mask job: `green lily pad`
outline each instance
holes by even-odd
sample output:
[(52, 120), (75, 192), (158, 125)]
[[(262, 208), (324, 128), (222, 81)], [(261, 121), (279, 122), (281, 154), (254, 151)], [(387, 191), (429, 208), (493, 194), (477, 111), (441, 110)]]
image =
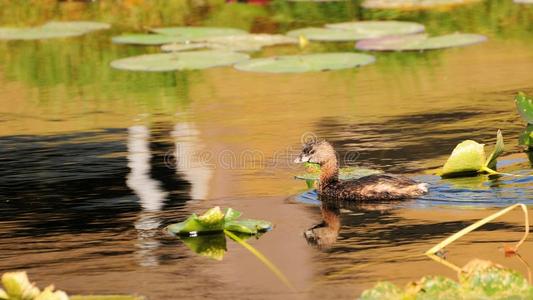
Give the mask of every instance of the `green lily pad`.
[(348, 53), (323, 53), (321, 54), (295, 55), (262, 58), (254, 59), (236, 64), (235, 68), (242, 71), (278, 73), (293, 73), (312, 72), (353, 68), (369, 64), (375, 61), (375, 57), (366, 54)]
[(256, 235), (269, 230), (272, 228), (272, 224), (266, 221), (249, 219), (245, 220), (237, 220), (241, 215), (241, 213), (230, 208), (223, 213), (218, 206), (208, 210), (207, 212), (200, 216), (193, 214), (189, 218), (182, 222), (167, 226), (167, 231), (176, 235), (195, 236), (202, 233), (212, 233), (221, 232), (225, 230), (251, 235)]
[(432, 50), (445, 48), (466, 46), (483, 42), (487, 40), (486, 36), (475, 34), (455, 33), (434, 37), (429, 37), (425, 34), (421, 34), (389, 37), (375, 39), (363, 40), (356, 43), (356, 48), (362, 50), (385, 51), (409, 51)]
[[(351, 180), (360, 178), (371, 175), (384, 173), (380, 170), (370, 169), (366, 168), (354, 167), (343, 167), (345, 168), (340, 168), (339, 173), (339, 180)], [(319, 179), (320, 173), (320, 169), (314, 170), (308, 168), (307, 173), (296, 175), (295, 178), (308, 181), (315, 181)]]
[(525, 129), (524, 129), (520, 135), (519, 139), (519, 143), (520, 145), (528, 147), (529, 149), (533, 148), (533, 124), (528, 124)]
[(479, 299), (532, 299), (533, 295), (533, 287), (528, 282), (526, 278), (517, 272), (489, 262), (475, 259), (469, 262), (462, 270), (459, 274), (459, 278), (458, 282), (452, 280), (441, 276), (431, 276), (425, 277), (417, 282), (407, 284), (404, 289), (399, 288), (393, 284), (388, 282), (378, 282), (374, 288), (365, 290), (359, 299), (366, 300), (389, 299), (411, 299), (428, 300), (439, 299), (443, 300), (452, 299), (464, 300)]
[(391, 21), (360, 21), (358, 22), (351, 22), (328, 24), (327, 23), (326, 28), (345, 30), (356, 32), (364, 36), (364, 39), (377, 38), (388, 36), (411, 34), (424, 32), (425, 28), (424, 25), (413, 22)]
[(288, 36), (296, 38), (302, 36), (310, 40), (328, 42), (347, 42), (359, 40), (369, 38), (367, 34), (355, 31), (326, 28), (312, 27), (308, 27), (289, 31), (286, 33)]
[(428, 9), (443, 6), (452, 6), (465, 4), (477, 2), (481, 0), (366, 0), (362, 3), (362, 7), (369, 9), (384, 9), (407, 10), (417, 10)]
[(515, 102), (517, 110), (520, 115), (524, 120), (530, 124), (533, 124), (533, 98), (529, 96), (522, 92), (519, 92), (517, 96), (515, 98)]
[(85, 21), (71, 21), (67, 22), (57, 21), (53, 21), (38, 27), (26, 28), (0, 27), (0, 40), (36, 40), (58, 38), (64, 38), (80, 36), (93, 31), (106, 29), (110, 28), (110, 25), (105, 23)]
[(76, 31), (90, 32), (94, 31), (105, 30), (111, 28), (110, 24), (100, 22), (84, 21), (54, 21), (46, 23), (41, 28), (48, 29)]
[(260, 34), (244, 34), (240, 35), (223, 36), (200, 39), (196, 42), (190, 43), (178, 43), (163, 45), (161, 49), (166, 52), (185, 51), (195, 49), (211, 49), (240, 52), (247, 52), (260, 51), (263, 47), (284, 44), (297, 44), (298, 40), (294, 38), (282, 35)]
[(112, 37), (112, 42), (116, 44), (120, 44), (143, 45), (160, 45), (174, 43), (180, 43), (185, 41), (182, 38), (178, 37), (159, 34), (123, 34), (123, 35)]
[(0, 40), (36, 40), (58, 38), (63, 38), (80, 36), (86, 33), (83, 31), (69, 30), (53, 29), (41, 27), (29, 28), (20, 28), (0, 27)]
[(164, 28), (156, 28), (150, 29), (150, 31), (159, 34), (171, 36), (175, 37), (179, 37), (181, 41), (185, 42), (214, 37), (247, 34), (247, 32), (243, 30), (234, 28), (214, 27), (168, 27)]
[(116, 60), (111, 62), (111, 66), (117, 69), (133, 71), (141, 71), (158, 72), (192, 69), (204, 69), (214, 67), (231, 65), (248, 59), (250, 57), (246, 54), (224, 51), (208, 50), (202, 51), (179, 52), (173, 53), (151, 54), (132, 57)]
[(470, 175), (487, 172), (492, 173), (496, 167), (496, 159), (504, 152), (504, 145), (503, 138), (500, 129), (497, 134), (497, 141), (494, 149), (487, 159), (485, 157), (484, 145), (471, 140), (464, 141), (457, 145), (443, 167), (441, 174), (442, 177), (452, 177), (464, 175)]

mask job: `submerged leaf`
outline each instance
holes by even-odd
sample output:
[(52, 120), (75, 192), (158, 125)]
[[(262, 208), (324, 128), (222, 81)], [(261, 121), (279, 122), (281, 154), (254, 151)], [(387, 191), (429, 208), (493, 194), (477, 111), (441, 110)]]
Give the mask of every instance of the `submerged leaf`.
[(517, 96), (515, 97), (515, 101), (518, 113), (519, 113), (524, 120), (530, 124), (533, 124), (533, 98), (529, 96), (522, 92), (519, 92)]
[(487, 159), (485, 166), (489, 168), (489, 169), (496, 170), (496, 167), (497, 159), (504, 151), (504, 144), (503, 137), (501, 131), (502, 130), (498, 130), (497, 135), (497, 139), (496, 144), (494, 149)]

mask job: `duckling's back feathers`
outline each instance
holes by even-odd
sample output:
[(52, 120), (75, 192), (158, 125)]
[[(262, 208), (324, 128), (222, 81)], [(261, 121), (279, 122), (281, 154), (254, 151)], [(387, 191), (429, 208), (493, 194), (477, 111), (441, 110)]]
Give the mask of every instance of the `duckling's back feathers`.
[(357, 180), (345, 181), (336, 181), (319, 187), (319, 193), (321, 197), (343, 200), (369, 201), (386, 200), (397, 200), (418, 197), (428, 192), (428, 186), (424, 183), (419, 183), (407, 177), (387, 174), (379, 174), (363, 177)]

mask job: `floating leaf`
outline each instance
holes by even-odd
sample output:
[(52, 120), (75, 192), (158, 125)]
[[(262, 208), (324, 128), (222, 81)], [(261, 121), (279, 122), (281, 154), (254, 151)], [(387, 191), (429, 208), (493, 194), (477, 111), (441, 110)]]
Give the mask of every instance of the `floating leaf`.
[(185, 40), (179, 37), (165, 35), (159, 34), (123, 34), (123, 35), (112, 37), (112, 42), (116, 44), (121, 44), (144, 45), (160, 45), (174, 43), (178, 43), (185, 42)]
[[(356, 179), (371, 175), (384, 173), (379, 170), (364, 168), (356, 167), (345, 167), (339, 169), (339, 180), (349, 180)], [(295, 178), (305, 180), (310, 180), (315, 181), (319, 179), (320, 173), (320, 169), (313, 169), (307, 168), (307, 173), (303, 174), (296, 175)]]
[(0, 40), (38, 40), (42, 39), (63, 38), (80, 36), (86, 33), (82, 31), (63, 30), (57, 29), (48, 29), (43, 27), (29, 28), (20, 28), (0, 27)]
[(414, 22), (392, 21), (359, 21), (357, 22), (346, 22), (342, 23), (326, 24), (327, 28), (353, 31), (365, 36), (364, 39), (372, 38), (376, 38), (395, 35), (403, 35), (424, 32), (425, 28), (424, 25)]
[(458, 282), (452, 280), (441, 276), (430, 276), (424, 277), (417, 282), (408, 284), (404, 289), (400, 289), (393, 284), (388, 282), (383, 282), (377, 283), (375, 287), (363, 292), (360, 299), (365, 300), (390, 299), (407, 299), (428, 300), (439, 299), (443, 300), (452, 299), (464, 300), (479, 299), (532, 299), (533, 293), (533, 288), (523, 276), (519, 273), (487, 261), (475, 260), (471, 261), (464, 267), (460, 269)]
[(333, 70), (352, 68), (369, 64), (375, 61), (375, 57), (366, 54), (348, 53), (324, 53), (322, 54), (294, 55), (286, 56), (280, 56), (254, 59), (237, 64), (235, 68), (242, 71), (278, 73), (296, 73)]
[(522, 92), (519, 92), (515, 99), (517, 110), (523, 119), (530, 124), (533, 124), (533, 98), (529, 97), (529, 96)]
[(242, 215), (241, 213), (230, 208), (223, 214), (218, 206), (210, 209), (200, 217), (193, 213), (186, 221), (167, 226), (167, 230), (172, 233), (178, 235), (195, 235), (199, 233), (221, 232), (225, 230), (254, 235), (263, 232), (270, 230), (273, 226), (270, 222), (259, 220), (235, 220)]
[(62, 30), (77, 31), (81, 31), (86, 33), (94, 31), (105, 30), (111, 28), (110, 24), (100, 22), (84, 21), (54, 21), (46, 23), (41, 28), (48, 29)]
[(454, 47), (459, 47), (466, 46), (483, 42), (487, 40), (486, 36), (475, 34), (455, 33), (434, 37), (429, 37), (425, 34), (421, 34), (400, 36), (387, 37), (376, 39), (370, 39), (357, 42), (356, 47), (357, 49), (379, 51), (409, 51), (430, 50)]
[(497, 142), (494, 150), (488, 158), (488, 159), (485, 158), (484, 145), (471, 140), (464, 141), (457, 145), (443, 167), (441, 174), (442, 177), (452, 177), (464, 175), (472, 175), (486, 172), (491, 173), (495, 173), (496, 159), (503, 153), (504, 149), (503, 137), (500, 130), (497, 134)]
[(245, 54), (232, 52), (213, 50), (205, 50), (203, 51), (196, 51), (172, 53), (152, 54), (138, 56), (116, 60), (110, 63), (112, 67), (118, 69), (134, 71), (146, 71), (155, 72), (170, 71), (192, 69), (204, 69), (214, 67), (231, 65), (241, 61), (246, 60), (250, 57)]
[(389, 282), (378, 282), (372, 289), (368, 289), (364, 291), (361, 295), (359, 299), (362, 300), (371, 300), (394, 299), (402, 299), (403, 291), (393, 284)]
[(484, 295), (500, 299), (511, 299), (513, 296), (526, 295), (530, 294), (532, 289), (527, 280), (519, 273), (488, 261), (474, 259), (464, 266), (460, 274), (459, 279), (462, 286), (471, 293), (477, 295)]
[(297, 38), (301, 36), (305, 37), (309, 40), (329, 42), (347, 42), (359, 40), (370, 37), (366, 34), (354, 31), (333, 29), (329, 28), (309, 27), (305, 28), (293, 30), (286, 33), (288, 36)]
[(28, 278), (26, 272), (9, 272), (3, 274), (1, 280), (6, 294), (10, 297), (7, 299), (33, 299), (40, 294), (40, 290), (31, 283)]
[(171, 36), (178, 37), (183, 41), (190, 41), (207, 38), (234, 35), (246, 34), (247, 32), (243, 30), (234, 28), (214, 27), (168, 27), (164, 28), (154, 28), (149, 30), (153, 32), (159, 34)]
[(533, 148), (533, 124), (528, 124), (525, 129), (524, 129), (520, 135), (519, 140), (519, 144), (525, 146), (526, 146), (529, 148)]
[(504, 151), (504, 144), (503, 137), (501, 131), (502, 130), (498, 130), (497, 135), (497, 139), (496, 144), (494, 149), (487, 159), (485, 163), (486, 167), (490, 168), (488, 169), (496, 170), (496, 167), (497, 159)]
[(285, 44), (297, 44), (299, 40), (282, 35), (262, 34), (240, 34), (242, 35), (221, 36), (199, 39), (193, 43), (177, 43), (165, 45), (162, 46), (162, 51), (170, 52), (175, 51), (183, 51), (191, 49), (196, 49), (205, 48), (241, 52), (250, 52), (262, 50), (262, 47)]

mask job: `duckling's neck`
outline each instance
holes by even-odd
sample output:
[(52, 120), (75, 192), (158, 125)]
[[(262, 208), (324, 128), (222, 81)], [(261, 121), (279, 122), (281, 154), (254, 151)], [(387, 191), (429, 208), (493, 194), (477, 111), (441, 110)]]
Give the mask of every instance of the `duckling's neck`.
[(339, 169), (337, 159), (338, 158), (334, 157), (325, 162), (325, 163), (321, 164), (321, 169), (320, 180), (319, 182), (320, 188), (324, 187), (331, 183), (338, 181), (338, 175)]

